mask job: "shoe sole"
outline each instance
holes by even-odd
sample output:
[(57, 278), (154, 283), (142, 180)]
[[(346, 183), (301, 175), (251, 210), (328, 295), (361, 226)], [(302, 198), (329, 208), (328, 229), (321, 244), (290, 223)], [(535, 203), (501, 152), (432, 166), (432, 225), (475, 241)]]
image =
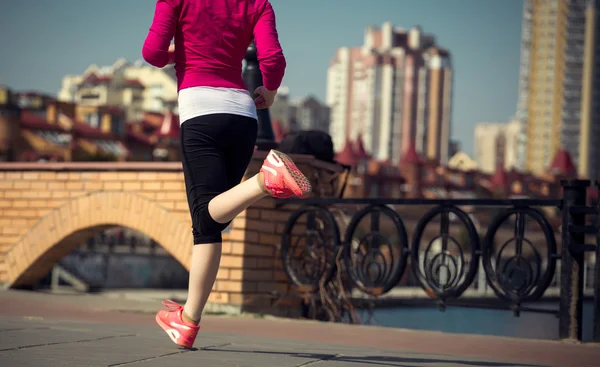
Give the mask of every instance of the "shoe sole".
[(155, 320), (157, 323), (169, 337), (173, 342), (175, 344), (181, 347), (191, 349), (192, 347), (191, 345), (189, 346), (182, 344), (178, 343), (175, 337), (170, 332), (169, 334), (169, 330), (175, 330), (163, 323), (158, 314), (155, 316)]
[(284, 163), (285, 169), (283, 172), (284, 180), (287, 186), (293, 191), (296, 196), (301, 197), (306, 196), (312, 192), (312, 187), (310, 182), (306, 176), (299, 170), (291, 158), (287, 155), (279, 151), (273, 150), (272, 152), (278, 159)]

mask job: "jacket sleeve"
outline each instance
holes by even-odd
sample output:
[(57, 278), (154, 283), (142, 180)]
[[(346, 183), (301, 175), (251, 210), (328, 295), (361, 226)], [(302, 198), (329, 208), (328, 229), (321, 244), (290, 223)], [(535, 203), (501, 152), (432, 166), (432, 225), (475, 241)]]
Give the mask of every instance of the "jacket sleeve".
[(156, 67), (163, 68), (168, 62), (169, 58), (168, 49), (176, 31), (177, 19), (176, 3), (172, 0), (157, 0), (153, 21), (150, 28), (142, 48), (142, 55), (145, 61)]
[(272, 91), (277, 90), (280, 86), (285, 72), (286, 62), (278, 37), (275, 15), (272, 7), (269, 1), (266, 1), (264, 9), (258, 17), (254, 30), (254, 39), (257, 50), (257, 55), (263, 80), (263, 84), (265, 88)]

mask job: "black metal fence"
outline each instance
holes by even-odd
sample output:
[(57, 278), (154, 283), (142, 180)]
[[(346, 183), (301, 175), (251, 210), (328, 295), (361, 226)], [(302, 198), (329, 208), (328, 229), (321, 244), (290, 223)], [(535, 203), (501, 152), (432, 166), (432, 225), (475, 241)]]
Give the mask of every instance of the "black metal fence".
[[(582, 311), (585, 253), (595, 252), (596, 263), (600, 265), (599, 205), (586, 206), (589, 180), (561, 181), (564, 196), (559, 200), (501, 199), (323, 199), (287, 200), (280, 205), (300, 205), (289, 218), (282, 237), (281, 254), (284, 269), (290, 280), (305, 296), (314, 316), (334, 321), (356, 318), (356, 289), (369, 299), (384, 296), (410, 274), (427, 294), (443, 308), (456, 302), (472, 284), (482, 278), (477, 277), (480, 262), (485, 273), (485, 281), (497, 296), (497, 303), (503, 303), (516, 312), (527, 309), (523, 304), (538, 300), (543, 296), (555, 276), (557, 261), (561, 262), (560, 282), (559, 335), (561, 339), (582, 340)], [(593, 340), (600, 343), (600, 266), (595, 266)], [(431, 207), (423, 214), (418, 213), (410, 241), (406, 223), (395, 208), (403, 208), (405, 213), (417, 212), (424, 207)], [(486, 229), (478, 228), (476, 217), (469, 214), (465, 207), (474, 211), (487, 210), (489, 219)], [(562, 224), (552, 226), (545, 211), (553, 211), (562, 217)], [(595, 236), (595, 244), (585, 244), (586, 234)], [(560, 250), (554, 233), (561, 234)], [(342, 212), (350, 212), (350, 219), (345, 221)], [(438, 224), (438, 230), (430, 231), (431, 226)], [(597, 215), (590, 225), (590, 215)]]

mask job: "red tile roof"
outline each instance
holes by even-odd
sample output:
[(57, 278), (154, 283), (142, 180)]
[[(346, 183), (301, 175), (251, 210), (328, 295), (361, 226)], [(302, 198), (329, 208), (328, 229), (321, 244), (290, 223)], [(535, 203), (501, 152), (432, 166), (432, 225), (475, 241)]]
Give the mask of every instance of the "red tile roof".
[(339, 153), (335, 155), (335, 160), (340, 163), (345, 165), (352, 166), (356, 165), (357, 163), (357, 158), (354, 153), (352, 149), (352, 143), (347, 139), (344, 147), (342, 151)]
[(359, 134), (356, 141), (354, 145), (354, 152), (355, 156), (359, 159), (368, 159), (371, 157), (370, 156), (366, 151), (364, 147), (362, 136), (362, 134)]
[(26, 110), (22, 110), (20, 116), (20, 123), (22, 127), (37, 130), (38, 130), (66, 131), (58, 125), (51, 124), (44, 118), (38, 115), (31, 111)]
[(135, 79), (129, 79), (125, 80), (125, 85), (128, 86), (138, 88), (145, 88), (144, 84), (142, 84), (139, 80)]
[(490, 184), (491, 184), (493, 188), (501, 188), (503, 189), (508, 187), (509, 185), (508, 175), (504, 169), (501, 165), (498, 165), (498, 166), (494, 175), (490, 180)]
[(577, 170), (573, 163), (572, 159), (569, 153), (562, 147), (556, 154), (549, 168), (548, 169), (548, 173), (557, 176), (577, 176)]
[(82, 122), (74, 122), (73, 127), (73, 132), (77, 135), (81, 137), (88, 138), (98, 138), (112, 140), (118, 140), (116, 136), (112, 133), (106, 133), (102, 131), (98, 128), (95, 128), (86, 124)]
[(102, 113), (107, 112), (113, 114), (117, 114), (124, 115), (125, 113), (125, 108), (117, 106), (111, 105), (100, 105), (97, 107), (99, 112)]
[(83, 83), (88, 83), (93, 85), (97, 85), (107, 83), (111, 81), (113, 77), (107, 76), (99, 76), (94, 73), (90, 73), (84, 78)]
[(411, 140), (408, 146), (401, 159), (400, 163), (403, 164), (423, 164), (424, 160), (420, 157), (416, 151), (414, 141)]
[(136, 132), (129, 132), (128, 134), (128, 138), (129, 138), (143, 144), (151, 146), (155, 143), (150, 139), (150, 137), (144, 135)]

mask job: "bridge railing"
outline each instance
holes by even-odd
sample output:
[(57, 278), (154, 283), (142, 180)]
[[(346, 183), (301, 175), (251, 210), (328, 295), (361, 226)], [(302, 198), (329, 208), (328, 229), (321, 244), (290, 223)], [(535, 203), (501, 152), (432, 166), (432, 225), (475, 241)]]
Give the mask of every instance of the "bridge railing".
[[(357, 319), (355, 293), (360, 292), (367, 299), (382, 297), (410, 278), (443, 308), (456, 302), (470, 288), (481, 283), (491, 288), (499, 301), (515, 311), (527, 310), (524, 304), (539, 300), (556, 280), (557, 262), (560, 266), (559, 297), (559, 335), (561, 339), (582, 340), (582, 306), (585, 282), (585, 257), (592, 258), (595, 265), (600, 254), (600, 245), (598, 206), (587, 206), (587, 191), (592, 182), (582, 180), (562, 181), (563, 197), (556, 200), (519, 199), (314, 199), (282, 201), (281, 205), (296, 205), (297, 209), (290, 215), (282, 237), (280, 254), (284, 270), (291, 281), (312, 307), (312, 316), (337, 321)], [(594, 339), (600, 342), (600, 281), (594, 281)], [(409, 238), (406, 217), (412, 217), (416, 223)], [(586, 234), (595, 236), (595, 244), (585, 244)], [(600, 279), (600, 267), (594, 265), (595, 280)], [(478, 221), (480, 217), (487, 218), (486, 228)], [(590, 223), (589, 215), (596, 215), (596, 220)]]

